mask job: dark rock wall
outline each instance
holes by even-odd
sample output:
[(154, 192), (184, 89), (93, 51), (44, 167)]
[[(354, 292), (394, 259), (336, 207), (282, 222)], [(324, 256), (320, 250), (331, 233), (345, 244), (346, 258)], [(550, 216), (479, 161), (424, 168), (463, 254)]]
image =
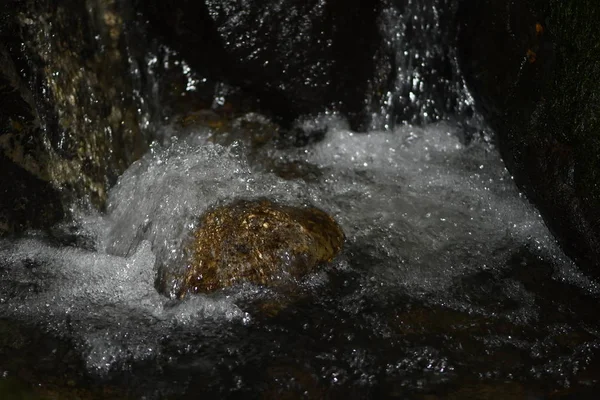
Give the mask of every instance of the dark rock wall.
[(348, 116), (354, 125), (359, 126), (365, 121), (364, 104), (368, 83), (375, 67), (374, 57), (379, 41), (377, 18), (381, 3), (363, 0), (341, 1), (310, 1), (276, 0), (264, 2), (234, 1), (183, 1), (177, 2), (177, 8), (166, 2), (137, 2), (136, 7), (148, 18), (150, 29), (160, 34), (167, 44), (179, 52), (196, 70), (239, 87), (253, 94), (259, 99), (262, 111), (272, 116), (284, 126), (289, 126), (299, 116), (323, 111), (327, 108), (341, 112)]
[(500, 0), (462, 0), (460, 4), (458, 45), (462, 67), (480, 107), (497, 132), (501, 153), (516, 182), (538, 207), (546, 222), (571, 257), (594, 276), (600, 276), (600, 123), (600, 29), (597, 22), (600, 15), (600, 4), (592, 0), (526, 0), (519, 2)]
[(473, 111), (465, 96), (464, 84), (457, 64), (454, 43), (454, 25), (457, 0), (388, 0), (366, 1), (313, 0), (225, 1), (178, 1), (175, 6), (171, 3), (139, 0), (134, 2), (134, 8), (148, 20), (147, 28), (150, 36), (157, 35), (203, 76), (229, 83), (257, 97), (260, 111), (271, 116), (284, 127), (289, 127), (298, 117), (330, 111), (338, 112), (349, 120), (354, 130), (391, 129), (397, 124), (431, 122), (458, 113), (463, 115)]
[[(138, 108), (131, 81), (130, 66), (123, 36), (122, 12), (114, 0), (74, 1), (44, 1), (12, 0), (0, 16), (1, 90), (10, 92), (12, 100), (4, 99), (14, 105), (0, 111), (0, 155), (5, 165), (28, 176), (23, 182), (41, 182), (53, 192), (60, 192), (61, 199), (86, 198), (101, 209), (105, 201), (107, 188), (128, 165), (143, 153), (145, 146), (138, 123)], [(18, 226), (44, 226), (54, 221), (24, 223), (12, 209), (13, 205), (2, 202), (0, 214), (5, 216), (6, 226), (0, 232), (19, 230)], [(44, 210), (47, 205), (43, 202), (35, 204), (31, 200), (23, 205), (30, 210)], [(38, 188), (27, 184), (25, 190), (35, 192)]]
[(0, 234), (18, 232), (29, 228), (46, 226), (55, 222), (63, 216), (59, 190), (52, 185), (49, 174), (45, 172), (43, 166), (48, 161), (38, 149), (43, 148), (44, 134), (32, 94), (20, 78), (8, 52), (0, 43), (0, 121)]

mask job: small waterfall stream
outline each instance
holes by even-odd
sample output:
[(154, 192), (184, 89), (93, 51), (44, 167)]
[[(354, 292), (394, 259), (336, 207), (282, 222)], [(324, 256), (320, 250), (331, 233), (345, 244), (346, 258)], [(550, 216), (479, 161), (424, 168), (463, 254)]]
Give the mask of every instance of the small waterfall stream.
[[(158, 139), (144, 156), (128, 168), (109, 192), (107, 212), (100, 213), (81, 203), (72, 204), (73, 218), (54, 226), (49, 234), (33, 231), (18, 239), (0, 239), (0, 319), (32, 327), (66, 346), (39, 349), (39, 369), (47, 374), (62, 361), (51, 355), (64, 352), (82, 363), (72, 375), (83, 376), (90, 386), (101, 385), (135, 398), (177, 398), (185, 396), (293, 398), (448, 398), (503, 398), (541, 398), (558, 390), (598, 383), (593, 373), (599, 373), (600, 326), (590, 306), (598, 303), (600, 285), (587, 279), (561, 251), (536, 210), (517, 190), (495, 147), (489, 130), (477, 114), (445, 37), (444, 14), (452, 7), (414, 0), (401, 7), (390, 3), (379, 18), (389, 57), (394, 57), (393, 85), (388, 92), (365, 100), (373, 117), (367, 133), (354, 133), (341, 115), (327, 110), (303, 123), (326, 132), (323, 140), (300, 147), (269, 141), (258, 146), (237, 130), (194, 125), (184, 127), (174, 118), (142, 119)], [(285, 291), (245, 284), (212, 293), (173, 300), (155, 290), (157, 268), (180, 263), (180, 248), (200, 215), (213, 205), (235, 199), (264, 197), (295, 205), (312, 204), (334, 216), (346, 234), (345, 248), (334, 262)], [(154, 63), (131, 65), (152, 85)], [(151, 96), (141, 99), (144, 114), (152, 110)], [(183, 65), (190, 83), (203, 81)], [(191, 94), (197, 89), (193, 84), (185, 88)], [(23, 351), (24, 362), (35, 362)], [(8, 377), (18, 371), (0, 371)], [(249, 114), (239, 118), (259, 118)]]

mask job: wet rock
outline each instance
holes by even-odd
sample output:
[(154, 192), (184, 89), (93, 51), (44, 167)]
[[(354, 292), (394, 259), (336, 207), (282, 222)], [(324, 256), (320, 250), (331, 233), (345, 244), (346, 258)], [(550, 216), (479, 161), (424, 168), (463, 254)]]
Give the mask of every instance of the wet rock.
[(0, 235), (17, 233), (32, 228), (48, 228), (64, 216), (64, 212), (60, 194), (57, 189), (47, 182), (38, 178), (0, 154), (0, 211)]
[(380, 3), (362, 0), (342, 1), (317, 1), (299, 2), (287, 0), (274, 0), (263, 2), (211, 1), (183, 1), (172, 3), (153, 1), (138, 1), (136, 6), (149, 21), (149, 31), (162, 37), (166, 44), (177, 51), (201, 74), (225, 81), (255, 95), (259, 100), (262, 112), (269, 113), (287, 129), (298, 116), (322, 111), (328, 107), (344, 113), (358, 126), (364, 121), (364, 103), (375, 66), (373, 59), (379, 45), (379, 33), (377, 21)]
[[(348, 118), (353, 130), (390, 129), (396, 124), (430, 122), (458, 113), (462, 115), (473, 111), (465, 96), (464, 83), (456, 61), (453, 26), (457, 2), (442, 0), (419, 0), (408, 2), (389, 0), (368, 1), (364, 0), (341, 1), (335, 0), (301, 2), (286, 0), (272, 0), (265, 2), (214, 1), (208, 0), (194, 2), (182, 0), (172, 3), (138, 0), (135, 7), (148, 19), (148, 36), (157, 36), (168, 46), (174, 49), (203, 77), (229, 83), (258, 100), (253, 111), (269, 115), (286, 129), (298, 128), (293, 122), (299, 117), (326, 111), (337, 112)], [(285, 133), (302, 136), (298, 130)]]
[(264, 116), (253, 112), (238, 114), (232, 111), (228, 112), (217, 112), (212, 110), (202, 109), (177, 118), (178, 126), (177, 132), (184, 136), (203, 130), (207, 131), (208, 141), (225, 146), (230, 146), (236, 141), (242, 142), (248, 146), (251, 152), (278, 138), (280, 127)]
[[(0, 162), (9, 165), (14, 177), (25, 176), (12, 186), (2, 186), (8, 198), (21, 198), (24, 192), (39, 193), (41, 197), (49, 194), (52, 211), (59, 197), (61, 206), (73, 198), (87, 198), (98, 207), (103, 207), (108, 187), (124, 169), (144, 152), (145, 145), (138, 121), (138, 105), (134, 94), (133, 85), (123, 32), (123, 12), (113, 0), (96, 0), (86, 4), (75, 1), (60, 1), (40, 2), (13, 0), (0, 16), (0, 88), (4, 94), (0, 114)], [(14, 201), (3, 202), (0, 212), (5, 220), (5, 232), (30, 227), (42, 227), (52, 223), (52, 218), (34, 218), (21, 220), (21, 214), (13, 211)], [(33, 215), (58, 214), (49, 210), (44, 203), (28, 199), (24, 205)]]
[(42, 135), (40, 121), (31, 96), (18, 77), (16, 70), (5, 48), (0, 44), (0, 172), (0, 234), (14, 233), (30, 228), (48, 227), (63, 216), (59, 192), (49, 181), (49, 176), (43, 172), (38, 163), (46, 160), (33, 160), (31, 154), (35, 147), (42, 144), (36, 142)]
[(463, 0), (458, 15), (459, 33), (458, 37), (459, 57), (466, 78), (481, 109), (497, 133), (500, 150), (508, 168), (519, 186), (539, 209), (547, 224), (570, 256), (591, 275), (600, 277), (600, 162), (600, 120), (597, 113), (600, 108), (600, 54), (597, 50), (600, 34), (597, 21), (600, 16), (600, 4), (591, 0), (545, 1)]
[(333, 218), (321, 210), (311, 207), (294, 207), (277, 204), (269, 200), (258, 200), (254, 201), (240, 200), (231, 204), (214, 208), (203, 215), (189, 247), (189, 265), (186, 271), (180, 294), (187, 292), (208, 292), (238, 283), (247, 282), (263, 285), (273, 285), (299, 278), (315, 270), (319, 265), (332, 260), (341, 249), (344, 239), (344, 234)]
[[(146, 114), (148, 118), (146, 123), (159, 126), (165, 123), (182, 121), (187, 125), (197, 120), (205, 121), (203, 114), (213, 113), (222, 118), (229, 118), (260, 109), (255, 98), (244, 92), (239, 88), (228, 85), (197, 70), (192, 68), (178, 52), (156, 40), (148, 40), (149, 35), (147, 27), (141, 22), (135, 19), (129, 22), (131, 28), (127, 33), (128, 42), (136, 44), (130, 47), (132, 57), (139, 69), (141, 91), (145, 100)], [(152, 136), (152, 140), (163, 140), (162, 133), (151, 129), (144, 134)]]

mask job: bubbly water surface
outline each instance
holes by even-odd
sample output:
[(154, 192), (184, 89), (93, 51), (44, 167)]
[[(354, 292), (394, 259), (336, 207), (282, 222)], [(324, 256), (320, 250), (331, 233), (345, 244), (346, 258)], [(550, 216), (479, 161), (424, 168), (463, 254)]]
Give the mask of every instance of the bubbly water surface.
[[(0, 241), (0, 317), (33, 322), (54, 335), (71, 340), (91, 376), (110, 377), (111, 373), (156, 376), (142, 384), (150, 394), (160, 383), (165, 370), (181, 378), (170, 390), (221, 393), (252, 392), (272, 381), (280, 389), (299, 385), (301, 393), (308, 393), (304, 379), (315, 379), (318, 389), (353, 388), (372, 395), (378, 391), (426, 390), (469, 376), (479, 379), (544, 379), (564, 385), (593, 359), (600, 344), (596, 325), (576, 314), (577, 305), (597, 301), (599, 287), (586, 279), (558, 248), (536, 210), (520, 195), (493, 146), (483, 140), (462, 144), (463, 127), (449, 122), (397, 128), (394, 132), (352, 133), (342, 123), (330, 120), (325, 140), (303, 148), (281, 148), (269, 145), (254, 149), (239, 141), (225, 147), (207, 140), (212, 132), (200, 130), (152, 150), (128, 169), (111, 192), (107, 214), (79, 211), (75, 220), (55, 227), (51, 236), (33, 233), (22, 239)], [(332, 214), (348, 237), (343, 251), (335, 262), (283, 293), (247, 284), (208, 295), (189, 296), (179, 302), (157, 292), (154, 283), (157, 266), (178, 266), (181, 260), (181, 244), (206, 208), (235, 199), (266, 197), (293, 205), (312, 204)], [(301, 172), (293, 179), (283, 179), (272, 170), (295, 165)], [(574, 295), (568, 299), (555, 299), (542, 288), (559, 289)], [(570, 333), (579, 335), (570, 346), (561, 347), (560, 338)]]

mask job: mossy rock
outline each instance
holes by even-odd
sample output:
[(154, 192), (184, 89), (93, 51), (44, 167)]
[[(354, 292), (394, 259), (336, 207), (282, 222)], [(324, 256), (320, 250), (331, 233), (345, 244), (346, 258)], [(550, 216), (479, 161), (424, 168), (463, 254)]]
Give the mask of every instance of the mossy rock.
[(313, 207), (295, 207), (278, 204), (269, 200), (239, 200), (227, 205), (216, 207), (203, 215), (188, 247), (189, 257), (189, 264), (185, 273), (180, 295), (190, 292), (207, 292), (244, 282), (270, 286), (300, 278), (316, 270), (318, 266), (331, 261), (341, 250), (344, 240), (344, 234), (334, 219), (323, 211)]

